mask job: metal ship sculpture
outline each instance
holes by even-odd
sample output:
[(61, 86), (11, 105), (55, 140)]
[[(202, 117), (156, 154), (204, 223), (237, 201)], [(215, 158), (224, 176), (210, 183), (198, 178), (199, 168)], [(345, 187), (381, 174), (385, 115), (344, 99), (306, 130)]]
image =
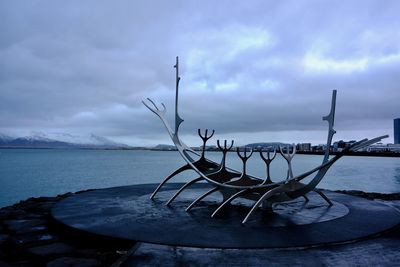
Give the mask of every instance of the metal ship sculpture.
[[(199, 128), (198, 133), (203, 142), (201, 153), (196, 152), (182, 141), (179, 136), (179, 128), (183, 121), (178, 112), (179, 72), (179, 62), (177, 56), (175, 66), (176, 74), (175, 119), (175, 128), (171, 127), (166, 118), (166, 106), (161, 102), (162, 110), (149, 98), (142, 103), (161, 119), (172, 141), (186, 164), (174, 171), (162, 181), (152, 194), (150, 199), (153, 199), (163, 186), (176, 175), (188, 170), (194, 170), (199, 176), (185, 183), (165, 204), (169, 205), (186, 189), (197, 182), (206, 181), (212, 185), (211, 189), (198, 197), (186, 208), (188, 212), (198, 203), (211, 194), (218, 192), (223, 196), (222, 202), (210, 217), (215, 216), (237, 198), (243, 198), (254, 202), (244, 219), (241, 223), (246, 223), (259, 207), (271, 212), (274, 204), (293, 200), (301, 197), (308, 201), (307, 194), (313, 191), (320, 195), (329, 206), (333, 204), (321, 190), (316, 188), (332, 165), (349, 151), (355, 151), (380, 141), (388, 136), (381, 136), (371, 139), (363, 139), (352, 144), (330, 158), (330, 149), (333, 136), (336, 132), (334, 128), (334, 123), (336, 99), (336, 90), (333, 90), (330, 113), (322, 119), (328, 122), (328, 134), (324, 156), (320, 165), (306, 172), (295, 176), (292, 171), (291, 161), (297, 151), (295, 146), (274, 148), (273, 151), (259, 151), (261, 159), (265, 162), (267, 172), (266, 177), (258, 177), (247, 174), (246, 162), (252, 156), (254, 151), (245, 147), (243, 152), (237, 148), (236, 153), (243, 163), (243, 168), (240, 172), (226, 166), (226, 155), (233, 148), (234, 141), (229, 142), (217, 140), (217, 145), (222, 154), (222, 160), (218, 163), (205, 157), (206, 142), (214, 135), (214, 130), (210, 133), (206, 130), (202, 133)], [(288, 167), (287, 176), (278, 181), (272, 181), (270, 174), (270, 164), (278, 153), (286, 160)], [(305, 183), (303, 179), (313, 176), (309, 182)]]

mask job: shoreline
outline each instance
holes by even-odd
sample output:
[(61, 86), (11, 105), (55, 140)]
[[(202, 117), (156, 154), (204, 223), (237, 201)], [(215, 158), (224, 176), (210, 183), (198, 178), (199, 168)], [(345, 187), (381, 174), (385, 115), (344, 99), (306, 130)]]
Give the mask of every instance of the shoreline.
[[(70, 148), (48, 147), (0, 147), (0, 152), (2, 149), (7, 150), (22, 150), (26, 149), (39, 150), (79, 150), (110, 151), (146, 151), (167, 152), (171, 152), (178, 151), (175, 149), (157, 149), (138, 147), (139, 148), (132, 147), (134, 148)], [(390, 157), (395, 158), (400, 157), (400, 153), (392, 152), (367, 152), (363, 151), (359, 152), (355, 152), (349, 151), (345, 156), (349, 156), (372, 157)], [(296, 154), (301, 155), (323, 155), (326, 153), (323, 151), (297, 151)], [(219, 150), (207, 149), (206, 152), (220, 152)], [(334, 156), (340, 152), (330, 152), (330, 155)]]

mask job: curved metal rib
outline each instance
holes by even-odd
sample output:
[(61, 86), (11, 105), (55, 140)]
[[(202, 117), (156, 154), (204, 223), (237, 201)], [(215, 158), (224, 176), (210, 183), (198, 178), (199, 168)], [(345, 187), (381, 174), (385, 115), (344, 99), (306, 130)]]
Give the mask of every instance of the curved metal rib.
[(329, 205), (330, 206), (334, 205), (333, 204), (329, 198), (320, 190), (316, 188), (313, 190), (313, 191), (319, 194)]
[(182, 186), (169, 200), (166, 204), (167, 206), (170, 205), (173, 200), (185, 189), (191, 185), (201, 180), (203, 180), (203, 178), (201, 177), (199, 177), (195, 179), (190, 181)]
[(263, 201), (272, 196), (275, 194), (279, 193), (284, 192), (286, 187), (287, 187), (287, 184), (284, 184), (279, 187), (272, 189), (268, 191), (262, 196), (260, 198), (253, 206), (242, 222), (243, 224), (247, 222), (250, 217), (255, 211), (262, 203)]
[(150, 199), (153, 199), (158, 192), (166, 182), (176, 175), (184, 171), (189, 170), (191, 169), (190, 165), (187, 164), (183, 166), (176, 170), (164, 179), (158, 186), (155, 190), (150, 197)]
[(200, 196), (189, 205), (186, 209), (187, 212), (191, 210), (196, 204), (207, 196), (217, 191), (218, 191), (218, 189), (220, 188), (217, 187), (213, 188), (202, 195)]
[(249, 189), (244, 189), (240, 191), (239, 191), (236, 193), (232, 195), (227, 199), (223, 202), (221, 204), (212, 214), (211, 216), (212, 218), (224, 207), (231, 202), (236, 198), (242, 194), (243, 194)]
[[(206, 171), (210, 169), (217, 168), (218, 164), (209, 161), (204, 157), (205, 149), (206, 142), (213, 136), (215, 131), (213, 130), (211, 135), (209, 137), (208, 134), (208, 130), (206, 130), (205, 136), (202, 136), (200, 129), (198, 129), (198, 133), (201, 138), (203, 141), (203, 148), (202, 153), (199, 160), (198, 160), (192, 163), (202, 171)], [(164, 184), (174, 176), (178, 174), (183, 171), (188, 170), (193, 168), (188, 164), (186, 164), (175, 171), (163, 180), (158, 186), (149, 199), (153, 199), (154, 197)], [(154, 102), (149, 99), (149, 100), (155, 107), (158, 112), (158, 109)]]

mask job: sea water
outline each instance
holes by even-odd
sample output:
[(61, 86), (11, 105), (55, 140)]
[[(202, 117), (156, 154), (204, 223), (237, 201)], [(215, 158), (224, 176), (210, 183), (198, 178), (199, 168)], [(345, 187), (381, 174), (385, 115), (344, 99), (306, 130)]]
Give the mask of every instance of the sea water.
[[(75, 192), (81, 190), (146, 183), (159, 183), (170, 173), (185, 163), (176, 151), (150, 151), (116, 150), (35, 149), (0, 149), (0, 208), (30, 197), (51, 196), (68, 192)], [(333, 190), (340, 189), (387, 193), (400, 192), (400, 158), (374, 157), (355, 157), (345, 156), (333, 165), (319, 185), (319, 187)], [(319, 165), (322, 160), (322, 156), (314, 155), (296, 155), (292, 160), (294, 176)], [(261, 177), (266, 177), (266, 166), (256, 151), (248, 162), (247, 173)], [(286, 178), (287, 165), (283, 158), (278, 155), (271, 165), (271, 174), (272, 180), (278, 181)], [(238, 170), (242, 170), (242, 164), (235, 152), (228, 154), (227, 165)], [(170, 180), (173, 182), (183, 182), (199, 176), (192, 171), (187, 171)], [(207, 157), (218, 162), (221, 158), (221, 153), (215, 152), (206, 152)]]

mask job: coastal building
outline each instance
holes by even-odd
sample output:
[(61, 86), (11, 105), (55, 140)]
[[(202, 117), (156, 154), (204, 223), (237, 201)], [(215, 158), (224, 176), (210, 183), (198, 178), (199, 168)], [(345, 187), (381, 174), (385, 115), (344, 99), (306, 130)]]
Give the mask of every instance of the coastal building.
[(396, 118), (398, 119), (394, 119), (394, 144), (400, 144), (400, 118)]
[(388, 146), (388, 151), (393, 152), (400, 153), (400, 144), (390, 144), (386, 145)]
[(297, 152), (298, 151), (311, 151), (311, 143), (300, 143), (296, 145)]
[(334, 142), (333, 145), (332, 151), (335, 152), (339, 152), (355, 143), (356, 142), (355, 140), (347, 141), (339, 140), (341, 141)]
[(395, 153), (399, 153), (400, 151), (400, 144), (389, 144), (377, 143), (360, 150), (362, 152), (382, 152)]
[(387, 144), (380, 143), (376, 143), (376, 144), (371, 145), (361, 150), (361, 151), (370, 152), (391, 152), (390, 149)]
[[(318, 144), (320, 145), (312, 146), (311, 151), (316, 152), (324, 152), (326, 148), (326, 144)], [(329, 149), (332, 150), (332, 147)]]

